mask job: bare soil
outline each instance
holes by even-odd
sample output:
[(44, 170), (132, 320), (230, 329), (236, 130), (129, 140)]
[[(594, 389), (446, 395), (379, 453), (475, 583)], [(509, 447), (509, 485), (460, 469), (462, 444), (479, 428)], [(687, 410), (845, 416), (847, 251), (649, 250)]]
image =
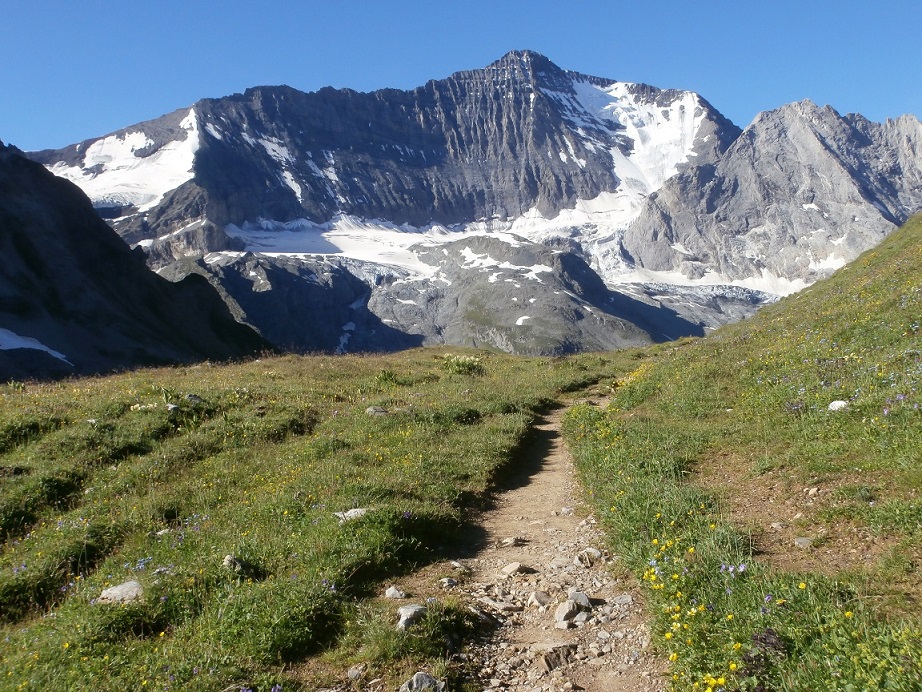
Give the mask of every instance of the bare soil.
[[(759, 561), (787, 571), (820, 573), (832, 576), (844, 571), (870, 570), (896, 546), (894, 539), (876, 535), (866, 528), (844, 519), (831, 524), (820, 517), (822, 511), (837, 504), (836, 490), (856, 480), (845, 477), (833, 479), (812, 479), (806, 483), (798, 482), (782, 469), (774, 469), (762, 474), (754, 474), (749, 463), (737, 457), (727, 455), (698, 464), (694, 480), (700, 486), (718, 494), (724, 511), (732, 523), (749, 531)], [(799, 547), (794, 543), (796, 538), (806, 538), (811, 542), (809, 547)]]

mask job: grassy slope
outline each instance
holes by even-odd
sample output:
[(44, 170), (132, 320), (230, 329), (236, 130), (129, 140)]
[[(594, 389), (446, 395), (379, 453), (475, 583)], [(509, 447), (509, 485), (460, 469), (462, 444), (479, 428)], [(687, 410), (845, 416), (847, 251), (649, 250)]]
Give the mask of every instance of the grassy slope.
[[(659, 640), (671, 655), (676, 689), (922, 689), (918, 567), (922, 558), (922, 391), (922, 217), (917, 218), (833, 277), (705, 339), (648, 350), (649, 360), (621, 381), (608, 413), (578, 406), (568, 420), (568, 433), (577, 446), (581, 472), (626, 563), (648, 586)], [(813, 539), (810, 549), (794, 548), (794, 537)], [(836, 399), (848, 402), (846, 410), (831, 412), (827, 406)]]
[[(393, 612), (361, 606), (382, 581), (425, 563), (470, 522), (497, 473), (511, 461), (535, 414), (561, 393), (612, 376), (615, 357), (589, 356), (567, 360), (525, 359), (479, 353), (480, 362), (446, 355), (445, 351), (423, 350), (382, 357), (285, 357), (232, 366), (152, 370), (45, 385), (9, 383), (0, 390), (0, 689), (239, 689), (310, 689), (320, 684), (303, 660), (339, 642), (372, 657), (373, 673), (398, 675), (428, 656), (444, 656), (446, 631), (465, 626), (464, 616), (449, 604), (434, 605), (429, 624), (407, 635), (394, 633)], [(143, 600), (126, 606), (95, 604), (103, 588), (135, 578), (145, 589)], [(366, 517), (342, 525), (332, 513), (357, 507), (374, 508)], [(225, 555), (234, 555), (248, 566), (238, 574), (222, 567)], [(388, 408), (388, 416), (366, 415), (371, 404)], [(377, 643), (363, 643), (359, 627), (376, 635)]]

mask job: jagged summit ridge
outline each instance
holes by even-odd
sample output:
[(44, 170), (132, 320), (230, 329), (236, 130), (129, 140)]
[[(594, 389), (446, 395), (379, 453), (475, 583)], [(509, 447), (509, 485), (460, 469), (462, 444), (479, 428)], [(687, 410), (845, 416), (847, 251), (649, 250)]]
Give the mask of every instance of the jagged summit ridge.
[[(366, 94), (329, 88), (307, 94), (288, 87), (256, 87), (223, 99), (205, 99), (194, 105), (195, 129), (176, 127), (175, 114), (56, 152), (38, 152), (33, 156), (81, 185), (100, 207), (113, 207), (118, 231), (131, 242), (164, 235), (203, 218), (221, 227), (266, 218), (284, 222), (302, 217), (321, 224), (340, 214), (417, 225), (514, 220), (533, 210), (549, 219), (585, 200), (638, 188), (630, 182), (645, 178), (644, 163), (629, 166), (634, 152), (645, 147), (644, 116), (660, 117), (651, 127), (660, 130), (669, 117), (658, 114), (682, 99), (682, 106), (672, 109), (690, 122), (676, 125), (684, 138), (660, 141), (664, 160), (652, 180), (655, 185), (694, 158), (711, 157), (739, 132), (700, 97), (568, 72), (533, 51), (515, 51), (483, 69), (460, 72), (409, 91), (386, 89)], [(183, 151), (193, 154), (193, 165), (177, 160), (170, 173), (156, 178), (178, 183), (168, 191), (155, 186), (143, 191), (127, 171), (149, 170), (155, 152), (182, 142), (188, 142)], [(132, 200), (107, 191), (130, 185), (138, 202), (133, 210), (120, 203)], [(86, 154), (90, 150), (117, 150), (111, 159)], [(176, 134), (172, 144), (161, 141), (167, 131)], [(645, 181), (640, 193), (649, 194), (652, 181)]]

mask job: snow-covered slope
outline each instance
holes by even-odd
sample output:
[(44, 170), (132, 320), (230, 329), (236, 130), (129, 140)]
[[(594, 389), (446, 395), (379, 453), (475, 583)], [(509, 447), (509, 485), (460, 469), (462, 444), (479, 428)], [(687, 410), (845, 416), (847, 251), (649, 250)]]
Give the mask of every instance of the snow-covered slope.
[[(130, 213), (147, 212), (163, 200), (164, 195), (192, 179), (195, 155), (200, 143), (197, 118), (194, 109), (187, 109), (184, 116), (172, 130), (168, 139), (164, 139), (157, 131), (147, 132), (144, 124), (117, 132), (97, 140), (92, 140), (68, 147), (56, 161), (48, 166), (52, 173), (76, 183), (90, 199), (98, 210), (112, 209)], [(175, 113), (161, 120), (176, 120)]]

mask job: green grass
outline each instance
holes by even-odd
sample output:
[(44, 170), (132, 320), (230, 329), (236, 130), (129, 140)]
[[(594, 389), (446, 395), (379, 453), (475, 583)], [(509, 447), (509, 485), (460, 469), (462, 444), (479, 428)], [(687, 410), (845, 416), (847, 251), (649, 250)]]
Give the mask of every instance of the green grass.
[[(405, 671), (424, 664), (455, 681), (460, 673), (445, 664), (446, 653), (473, 624), (458, 603), (437, 602), (424, 622), (404, 633), (394, 631), (395, 614), (372, 598), (384, 582), (437, 559), (468, 526), (485, 503), (496, 476), (513, 462), (534, 417), (565, 392), (579, 389), (617, 373), (617, 356), (587, 356), (568, 359), (523, 359), (481, 352), (454, 354), (441, 350), (422, 350), (382, 357), (283, 357), (230, 366), (152, 370), (48, 384), (9, 383), (0, 390), (0, 689), (82, 690), (131, 689), (315, 689), (331, 671), (311, 666), (318, 653), (343, 665), (362, 660), (396, 687)], [(142, 582), (144, 597), (124, 606), (96, 603), (103, 589), (130, 579)], [(359, 506), (372, 510), (359, 520), (341, 524), (333, 514)], [(239, 573), (221, 565), (228, 554), (247, 563)], [(387, 416), (366, 415), (369, 406), (386, 407)]]
[[(831, 278), (761, 311), (756, 317), (723, 329), (702, 340), (663, 345), (647, 352), (648, 359), (617, 383), (615, 398), (607, 411), (575, 406), (565, 423), (585, 486), (590, 489), (615, 548), (646, 587), (656, 640), (671, 660), (674, 689), (811, 690), (922, 689), (922, 628), (918, 613), (922, 502), (918, 496), (922, 475), (922, 219), (918, 218)], [(795, 531), (818, 539), (810, 552), (770, 544), (766, 522), (790, 506), (802, 509)], [(867, 562), (851, 556), (863, 534), (890, 548)], [(822, 485), (824, 500), (804, 505), (802, 488)], [(844, 412), (827, 410), (835, 399), (849, 402)], [(748, 504), (734, 502), (740, 494), (754, 500)]]

